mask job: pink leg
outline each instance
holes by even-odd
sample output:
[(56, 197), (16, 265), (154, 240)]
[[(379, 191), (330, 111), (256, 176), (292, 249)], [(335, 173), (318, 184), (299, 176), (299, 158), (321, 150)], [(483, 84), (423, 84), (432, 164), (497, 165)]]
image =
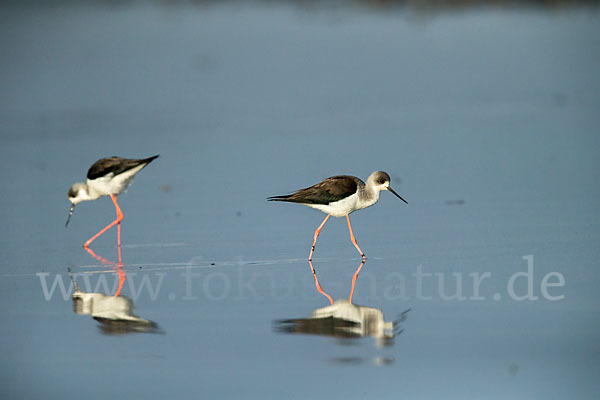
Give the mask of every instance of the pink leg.
[(362, 268), (365, 263), (365, 262), (364, 258), (361, 263), (355, 272), (353, 276), (351, 290), (349, 298), (349, 303), (352, 303), (352, 300), (356, 282), (358, 275)]
[(309, 264), (314, 277), (316, 287), (319, 292), (323, 295), (328, 298), (331, 304), (334, 304), (334, 302), (331, 296), (325, 292), (324, 291), (318, 281), (316, 273), (311, 260), (309, 260)]
[(115, 263), (95, 254), (91, 249), (85, 247), (85, 249), (91, 256), (100, 261), (104, 264), (112, 264), (114, 265), (113, 269), (118, 272), (119, 280), (119, 284), (116, 292), (113, 296), (117, 297), (120, 295), (123, 285), (126, 279), (126, 275), (123, 269), (122, 264), (121, 249), (122, 248), (118, 247), (118, 264), (115, 265)]
[(104, 264), (114, 264), (114, 262), (109, 261), (106, 259), (102, 257), (95, 254), (94, 251), (86, 247), (85, 248), (85, 249), (92, 257), (101, 262)]
[(91, 249), (86, 247), (85, 249), (91, 256), (104, 264), (108, 264), (118, 266), (122, 266), (122, 263), (121, 250), (119, 246), (118, 250), (118, 264), (113, 261), (110, 261), (105, 258), (98, 255)]
[(366, 256), (365, 255), (359, 247), (353, 233), (348, 215), (346, 215), (347, 220), (350, 234), (350, 237), (352, 242), (360, 254), (361, 254), (363, 261), (366, 260)]
[(119, 253), (120, 251), (121, 242), (120, 240), (121, 232), (120, 225), (121, 221), (124, 217), (124, 216), (117, 202), (117, 200), (116, 196), (112, 195), (111, 194), (111, 198), (115, 206), (115, 208), (117, 215), (117, 221), (118, 243)]
[(124, 283), (126, 279), (126, 275), (122, 267), (123, 266), (119, 264), (118, 269), (119, 283), (118, 288), (114, 295), (114, 297), (119, 297)]
[(112, 264), (114, 265), (113, 269), (118, 272), (119, 280), (119, 284), (116, 293), (113, 295), (116, 297), (120, 295), (123, 285), (126, 279), (126, 274), (122, 266), (121, 248), (118, 246), (118, 264), (115, 265), (115, 263), (95, 254), (91, 249), (85, 247), (85, 250), (94, 258), (100, 261), (104, 264)]
[(116, 220), (112, 222), (91, 238), (84, 243), (83, 247), (88, 248), (91, 243), (97, 238), (109, 229), (116, 224), (118, 225), (118, 245), (120, 248), (120, 223), (124, 216), (117, 202), (116, 196), (111, 194), (110, 196), (115, 206), (117, 216)]
[(117, 290), (114, 295), (116, 298), (120, 295), (123, 285), (126, 279), (126, 274), (123, 268), (122, 263), (121, 248), (122, 247), (118, 246), (118, 263), (117, 268), (118, 266), (119, 285)]
[(314, 251), (316, 242), (321, 230), (331, 215), (329, 214), (328, 214), (321, 224), (316, 230), (315, 232), (313, 241), (311, 249), (308, 260), (310, 261), (312, 260), (312, 256)]
[(118, 247), (120, 250), (121, 243), (120, 239), (121, 235), (121, 231), (120, 220), (122, 220), (123, 217), (121, 212), (121, 218), (117, 223), (117, 235)]

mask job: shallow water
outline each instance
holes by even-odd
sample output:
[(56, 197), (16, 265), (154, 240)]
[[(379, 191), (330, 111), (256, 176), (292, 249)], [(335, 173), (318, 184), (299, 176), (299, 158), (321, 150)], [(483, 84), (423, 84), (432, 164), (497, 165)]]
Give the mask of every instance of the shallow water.
[[(351, 9), (216, 5), (171, 7), (141, 3), (84, 6), (68, 4), (50, 7), (1, 6), (0, 112), (2, 201), (0, 292), (1, 398), (103, 398), (117, 394), (124, 398), (232, 397), (509, 398), (596, 398), (599, 392), (598, 287), (600, 103), (600, 14), (595, 10), (476, 10), (428, 15), (401, 9), (388, 13)], [(317, 290), (307, 258), (313, 232), (325, 215), (304, 206), (268, 203), (265, 197), (286, 193), (340, 172), (366, 178), (373, 170), (386, 170), (407, 205), (385, 192), (376, 206), (351, 215), (354, 232), (368, 258), (357, 279), (352, 303), (382, 311), (385, 321), (395, 323), (389, 338), (382, 339), (373, 319), (360, 324), (332, 319), (337, 325), (305, 320), (331, 302)], [(95, 258), (80, 245), (115, 217), (109, 198), (79, 205), (67, 230), (68, 190), (96, 159), (114, 154), (129, 157), (162, 156), (141, 172), (119, 203), (123, 211), (121, 265), (125, 278), (120, 294), (136, 305), (133, 311), (113, 299), (119, 283), (116, 233), (113, 229), (92, 243)], [(322, 290), (334, 300), (348, 299), (359, 260), (343, 219), (331, 219), (321, 233), (313, 262)], [(74, 314), (72, 276), (81, 292), (96, 293), (96, 311)], [(282, 320), (303, 320), (284, 330)]]

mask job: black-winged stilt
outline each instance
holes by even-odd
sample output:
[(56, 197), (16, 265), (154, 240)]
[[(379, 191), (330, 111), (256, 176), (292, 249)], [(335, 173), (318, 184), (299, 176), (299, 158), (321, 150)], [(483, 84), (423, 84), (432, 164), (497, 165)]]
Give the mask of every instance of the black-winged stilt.
[(157, 155), (145, 159), (128, 159), (117, 157), (104, 158), (97, 161), (88, 170), (86, 183), (76, 183), (68, 190), (68, 198), (72, 204), (68, 218), (65, 226), (67, 226), (70, 220), (76, 205), (82, 201), (95, 200), (104, 196), (110, 196), (115, 206), (117, 218), (94, 236), (84, 243), (85, 249), (97, 238), (117, 223), (118, 235), (118, 245), (120, 248), (120, 223), (124, 216), (117, 202), (116, 196), (126, 189), (138, 172), (159, 156)]
[(309, 258), (311, 260), (320, 231), (331, 216), (338, 217), (346, 216), (351, 240), (354, 245), (364, 260), (366, 256), (359, 247), (353, 233), (348, 215), (355, 211), (372, 206), (378, 202), (380, 191), (388, 190), (403, 201), (408, 203), (390, 187), (390, 176), (384, 171), (375, 171), (368, 178), (366, 184), (360, 179), (354, 176), (343, 175), (330, 177), (310, 187), (299, 190), (289, 195), (275, 196), (269, 197), (268, 201), (278, 201), (299, 203), (320, 210), (328, 215), (315, 232)]

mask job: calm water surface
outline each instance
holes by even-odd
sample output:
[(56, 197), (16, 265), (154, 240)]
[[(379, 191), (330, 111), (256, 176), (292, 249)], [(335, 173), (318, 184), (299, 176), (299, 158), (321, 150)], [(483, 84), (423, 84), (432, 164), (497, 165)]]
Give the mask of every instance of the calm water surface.
[[(399, 9), (387, 14), (364, 9), (313, 9), (257, 5), (165, 6), (136, 3), (85, 5), (37, 6), (2, 5), (0, 9), (0, 123), (1, 197), (0, 266), (0, 398), (180, 398), (184, 397), (319, 398), (597, 398), (600, 392), (599, 300), (600, 90), (600, 15), (597, 10), (483, 10), (428, 14)], [(318, 292), (307, 258), (312, 236), (324, 215), (300, 205), (267, 203), (266, 197), (290, 192), (337, 173), (353, 174), (364, 179), (374, 170), (386, 170), (408, 206), (384, 191), (378, 205), (351, 216), (357, 240), (368, 257), (356, 280), (351, 305), (347, 303), (360, 259), (350, 241), (344, 219), (331, 219), (321, 233), (313, 262), (323, 294)], [(109, 198), (79, 205), (67, 230), (64, 226), (69, 207), (66, 192), (97, 158), (113, 155), (139, 157), (160, 154), (119, 200), (126, 218), (122, 225), (121, 274), (114, 230), (95, 241), (90, 255), (80, 245), (115, 217)]]

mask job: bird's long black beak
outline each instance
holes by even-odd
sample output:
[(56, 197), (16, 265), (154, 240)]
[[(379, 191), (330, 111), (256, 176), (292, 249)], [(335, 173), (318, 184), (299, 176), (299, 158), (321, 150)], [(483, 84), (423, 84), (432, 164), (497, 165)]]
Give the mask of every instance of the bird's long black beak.
[(69, 215), (65, 225), (65, 227), (67, 227), (73, 214), (74, 209), (75, 207), (75, 203), (72, 203), (72, 205), (70, 209)]
[(406, 200), (405, 200), (390, 187), (386, 188), (397, 197), (401, 200), (407, 204), (408, 204)]

